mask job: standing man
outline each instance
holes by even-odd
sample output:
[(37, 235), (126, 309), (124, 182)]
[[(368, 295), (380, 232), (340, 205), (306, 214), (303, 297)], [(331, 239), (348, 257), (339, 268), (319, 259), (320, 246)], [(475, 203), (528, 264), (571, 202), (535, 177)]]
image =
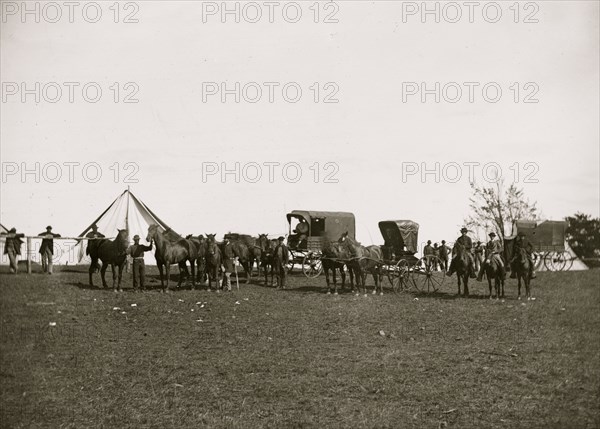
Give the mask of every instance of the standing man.
[(441, 243), (441, 247), (439, 249), (439, 256), (442, 262), (443, 267), (444, 271), (448, 271), (448, 265), (449, 253), (450, 249), (446, 245), (446, 241), (442, 239)]
[(482, 265), (483, 259), (483, 255), (484, 249), (482, 245), (481, 241), (477, 241), (473, 251), (474, 255), (475, 264), (475, 268), (476, 272), (479, 272)]
[(222, 288), (227, 291), (231, 292), (231, 274), (235, 269), (233, 260), (234, 256), (233, 248), (230, 239), (228, 235), (225, 234), (223, 244), (223, 252), (222, 271), (224, 272), (224, 276), (222, 282)]
[(16, 230), (13, 226), (6, 235), (6, 239), (4, 251), (4, 254), (8, 254), (8, 256), (10, 263), (10, 272), (16, 275), (18, 272), (18, 256), (21, 255), (21, 246), (23, 241), (20, 239), (24, 237), (24, 234), (17, 234)]
[(434, 261), (434, 268), (433, 266), (434, 271), (438, 271), (440, 270), (439, 261), (440, 249), (438, 244), (436, 241), (433, 246), (433, 255), (435, 256)]
[[(470, 278), (476, 278), (476, 273), (475, 264), (473, 256), (472, 251), (473, 246), (471, 238), (467, 235), (468, 231), (466, 227), (460, 229), (461, 235), (455, 242), (455, 246), (457, 244), (462, 245), (467, 255), (469, 261), (470, 273)], [(447, 275), (451, 276), (455, 271), (454, 267), (456, 256), (457, 255), (453, 255)]]
[(281, 235), (278, 239), (278, 243), (275, 248), (273, 253), (274, 257), (273, 266), (274, 267), (277, 279), (277, 287), (281, 289), (285, 289), (286, 285), (287, 275), (287, 264), (289, 260), (289, 251), (287, 247), (284, 242), (285, 238)]
[(425, 258), (426, 263), (429, 269), (430, 264), (433, 262), (434, 250), (431, 244), (431, 240), (428, 240), (426, 246), (424, 247), (423, 254)]
[(517, 236), (514, 240), (513, 247), (513, 255), (511, 261), (511, 274), (510, 278), (516, 278), (515, 262), (522, 249), (524, 249), (528, 259), (529, 263), (529, 276), (531, 280), (537, 277), (534, 271), (534, 264), (532, 255), (533, 253), (533, 246), (529, 240), (527, 239), (526, 235), (523, 231), (519, 231)]
[(506, 278), (505, 277), (505, 268), (502, 256), (504, 248), (500, 240), (499, 239), (495, 239), (496, 235), (493, 231), (489, 235), (490, 239), (486, 245), (485, 250), (486, 256), (485, 260), (481, 264), (477, 278), (478, 281), (482, 281), (484, 270), (487, 264), (489, 264), (493, 259), (496, 260), (500, 267), (501, 271), (502, 279)]
[(41, 254), (42, 264), (43, 271), (48, 274), (52, 274), (53, 262), (53, 238), (57, 237), (61, 237), (61, 235), (52, 233), (52, 226), (47, 226), (45, 232), (39, 234), (38, 236), (43, 237), (42, 243), (39, 252)]
[(145, 269), (144, 252), (152, 250), (152, 241), (150, 242), (150, 246), (147, 246), (139, 244), (140, 236), (138, 235), (133, 236), (134, 244), (129, 246), (127, 250), (127, 254), (132, 257), (133, 263), (133, 288), (134, 292), (138, 292), (138, 282), (136, 276), (139, 277), (140, 290), (144, 291), (145, 287)]

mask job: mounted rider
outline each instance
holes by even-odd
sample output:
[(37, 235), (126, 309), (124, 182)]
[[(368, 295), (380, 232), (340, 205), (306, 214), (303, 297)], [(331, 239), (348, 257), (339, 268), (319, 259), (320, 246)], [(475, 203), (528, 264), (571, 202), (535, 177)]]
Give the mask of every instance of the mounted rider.
[(529, 276), (531, 280), (537, 277), (534, 270), (533, 254), (534, 248), (530, 241), (528, 240), (526, 235), (523, 231), (519, 231), (513, 242), (513, 249), (512, 258), (510, 262), (511, 269), (511, 273), (510, 278), (516, 278), (516, 271), (515, 266), (517, 259), (521, 253), (521, 250), (524, 250), (527, 258), (529, 262)]
[[(470, 278), (476, 278), (476, 272), (474, 258), (472, 252), (473, 245), (472, 240), (467, 234), (469, 230), (465, 227), (460, 229), (461, 236), (457, 238), (455, 242), (455, 246), (458, 244), (462, 246), (465, 250), (469, 261), (470, 273)], [(447, 271), (447, 276), (451, 276), (455, 270), (456, 253), (453, 248), (453, 255), (448, 272)]]
[(496, 239), (496, 234), (492, 231), (489, 235), (490, 239), (485, 247), (485, 260), (481, 264), (481, 266), (477, 278), (478, 281), (482, 281), (482, 277), (485, 269), (487, 265), (494, 261), (497, 263), (500, 268), (501, 272), (502, 279), (505, 279), (505, 275), (506, 275), (504, 262), (502, 258), (503, 253), (504, 249), (502, 242), (498, 239)]

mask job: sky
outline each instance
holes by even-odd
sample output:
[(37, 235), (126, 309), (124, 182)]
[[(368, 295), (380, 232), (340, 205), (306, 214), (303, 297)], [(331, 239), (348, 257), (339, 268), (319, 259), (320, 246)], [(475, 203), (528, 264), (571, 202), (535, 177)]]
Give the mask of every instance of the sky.
[[(118, 17), (112, 2), (97, 2), (101, 15), (87, 2), (79, 2), (70, 22), (64, 3), (27, 2), (33, 13), (22, 15), (22, 2), (2, 2), (0, 41), (0, 75), (2, 83), (0, 134), (2, 170), (0, 222), (28, 234), (38, 234), (50, 223), (61, 234), (74, 236), (90, 224), (127, 186), (159, 216), (181, 234), (240, 232), (279, 234), (287, 232), (285, 213), (295, 209), (354, 212), (358, 239), (367, 245), (383, 242), (376, 225), (382, 219), (412, 219), (420, 224), (420, 241), (454, 239), (469, 212), (470, 180), (493, 187), (493, 171), (500, 166), (504, 188), (515, 182), (538, 207), (545, 219), (560, 219), (579, 211), (599, 217), (599, 81), (599, 5), (597, 1), (520, 2), (517, 15), (512, 2), (499, 2), (501, 16), (494, 24), (496, 8), (483, 1), (470, 20), (465, 3), (426, 3), (431, 9), (440, 8), (439, 23), (433, 14), (422, 16), (421, 2), (362, 1), (314, 2), (276, 2), (272, 24), (265, 3), (227, 2), (230, 8), (240, 7), (240, 23), (233, 14), (222, 16), (221, 2), (145, 1), (120, 3)], [(239, 163), (239, 174), (220, 174), (224, 168), (234, 172)], [(299, 8), (303, 13), (294, 24), (295, 12)], [(263, 16), (252, 24), (257, 11)]]

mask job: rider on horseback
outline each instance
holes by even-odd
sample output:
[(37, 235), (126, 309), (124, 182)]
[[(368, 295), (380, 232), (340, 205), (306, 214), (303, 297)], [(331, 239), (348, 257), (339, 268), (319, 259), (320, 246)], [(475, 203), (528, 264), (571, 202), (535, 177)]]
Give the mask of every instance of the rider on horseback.
[(527, 238), (525, 233), (523, 231), (519, 231), (517, 236), (514, 240), (512, 258), (510, 262), (511, 268), (511, 274), (510, 278), (516, 278), (516, 273), (515, 264), (517, 260), (521, 254), (521, 250), (524, 250), (526, 255), (529, 262), (529, 276), (531, 280), (537, 277), (534, 271), (534, 264), (532, 255), (533, 253), (533, 246)]
[[(472, 254), (472, 250), (473, 244), (471, 238), (467, 235), (468, 231), (466, 227), (460, 229), (461, 235), (455, 242), (455, 246), (457, 244), (462, 245), (466, 252), (469, 261), (470, 273), (470, 278), (476, 278), (476, 271), (474, 259)], [(454, 272), (455, 268), (454, 269), (457, 254), (454, 254), (451, 261), (447, 276), (451, 276)]]
[(504, 250), (501, 242), (499, 239), (495, 239), (496, 235), (494, 232), (489, 233), (490, 241), (486, 244), (485, 251), (486, 257), (481, 266), (477, 278), (478, 281), (482, 281), (482, 278), (486, 265), (490, 264), (493, 261), (497, 261), (496, 262), (500, 268), (502, 279), (505, 279), (505, 268), (504, 263), (502, 259), (502, 255)]

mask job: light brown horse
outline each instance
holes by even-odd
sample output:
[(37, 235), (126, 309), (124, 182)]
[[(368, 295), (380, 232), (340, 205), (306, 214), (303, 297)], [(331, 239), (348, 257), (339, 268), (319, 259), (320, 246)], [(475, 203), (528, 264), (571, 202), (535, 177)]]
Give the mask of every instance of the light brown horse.
[[(105, 278), (106, 270), (110, 264), (113, 278), (113, 291), (122, 291), (121, 284), (123, 270), (126, 260), (126, 252), (129, 244), (128, 231), (124, 229), (118, 231), (117, 237), (113, 240), (100, 240), (94, 246), (90, 247), (90, 256), (92, 260), (89, 270), (89, 282), (90, 286), (94, 286), (92, 277), (98, 263), (98, 259), (102, 261), (102, 267), (100, 271), (103, 285), (104, 288), (108, 288)], [(118, 282), (116, 285), (117, 279), (117, 272), (115, 269), (115, 264), (118, 268)]]
[[(195, 290), (195, 262), (198, 256), (198, 250), (195, 245), (191, 240), (187, 240), (170, 230), (161, 233), (158, 225), (151, 225), (148, 229), (148, 233), (146, 241), (150, 242), (154, 240), (156, 249), (155, 256), (160, 274), (162, 288), (163, 292), (169, 292), (170, 265), (178, 263), (180, 271), (177, 288), (181, 286), (184, 274), (187, 270), (186, 261), (190, 262), (192, 282), (192, 286)], [(166, 279), (166, 283), (164, 282), (163, 267), (165, 268)]]

